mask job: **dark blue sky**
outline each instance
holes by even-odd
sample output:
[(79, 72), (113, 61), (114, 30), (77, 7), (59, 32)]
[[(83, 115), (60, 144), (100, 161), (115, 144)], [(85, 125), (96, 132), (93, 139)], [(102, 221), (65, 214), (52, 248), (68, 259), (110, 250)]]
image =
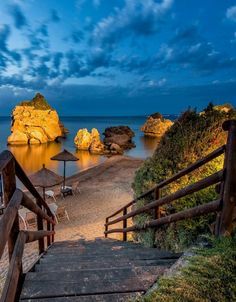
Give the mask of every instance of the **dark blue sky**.
[(210, 101), (217, 103), (231, 102), (236, 105), (236, 0), (206, 0), (202, 1), (184, 0), (29, 0), (1, 0), (0, 5), (0, 115), (8, 115), (15, 104), (24, 99), (31, 99), (36, 92), (41, 92), (62, 115), (141, 115), (159, 111), (163, 113), (179, 113), (189, 106), (196, 107), (200, 110)]

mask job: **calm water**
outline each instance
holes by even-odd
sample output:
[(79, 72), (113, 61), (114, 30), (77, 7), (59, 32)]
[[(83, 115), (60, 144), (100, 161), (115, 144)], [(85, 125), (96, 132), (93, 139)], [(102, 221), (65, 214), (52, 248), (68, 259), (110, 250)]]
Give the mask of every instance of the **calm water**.
[[(144, 116), (140, 117), (61, 117), (61, 120), (69, 131), (67, 138), (58, 143), (54, 142), (42, 145), (22, 146), (7, 146), (7, 138), (10, 133), (11, 119), (8, 117), (0, 117), (0, 147), (1, 151), (8, 148), (15, 156), (16, 158), (28, 174), (30, 174), (40, 169), (45, 162), (46, 167), (62, 175), (63, 168), (62, 163), (50, 160), (51, 157), (65, 148), (75, 154), (79, 158), (78, 162), (67, 163), (67, 176), (71, 175), (85, 169), (98, 164), (104, 161), (106, 157), (98, 155), (92, 155), (86, 151), (76, 151), (73, 141), (78, 129), (83, 128), (87, 128), (89, 131), (93, 128), (97, 128), (100, 133), (102, 134), (106, 127), (113, 126), (126, 125), (130, 127), (135, 133), (134, 141), (136, 145), (136, 148), (126, 151), (125, 154), (133, 157), (146, 158), (152, 155), (158, 142), (156, 138), (150, 138), (144, 137), (142, 131), (141, 133), (140, 128), (144, 123), (147, 118)], [(176, 117), (174, 116), (168, 116), (168, 118), (173, 119)]]

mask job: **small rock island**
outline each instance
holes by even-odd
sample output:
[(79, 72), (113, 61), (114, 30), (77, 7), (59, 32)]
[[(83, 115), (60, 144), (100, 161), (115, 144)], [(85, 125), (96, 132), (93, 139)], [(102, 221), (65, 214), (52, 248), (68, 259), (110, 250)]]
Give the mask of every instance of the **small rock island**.
[(105, 129), (104, 135), (105, 137), (103, 141), (101, 140), (100, 135), (97, 129), (95, 128), (92, 129), (91, 133), (85, 128), (78, 131), (74, 139), (74, 142), (78, 150), (87, 150), (94, 154), (101, 154), (110, 155), (123, 154), (124, 150), (133, 148), (135, 145), (132, 140), (134, 133), (128, 126), (117, 126), (111, 127)]
[(66, 132), (66, 131), (63, 125), (60, 121), (56, 110), (52, 109), (44, 97), (44, 96), (39, 93), (37, 93), (34, 98), (30, 101), (24, 101), (15, 107), (12, 113), (12, 121), (11, 134), (8, 138), (8, 144), (12, 145), (35, 144), (41, 144), (53, 141), (60, 137), (64, 137)]
[(173, 122), (171, 120), (167, 119), (164, 118), (159, 112), (153, 114), (148, 117), (145, 123), (141, 128), (141, 131), (143, 131), (145, 136), (161, 138), (166, 131), (173, 125)]

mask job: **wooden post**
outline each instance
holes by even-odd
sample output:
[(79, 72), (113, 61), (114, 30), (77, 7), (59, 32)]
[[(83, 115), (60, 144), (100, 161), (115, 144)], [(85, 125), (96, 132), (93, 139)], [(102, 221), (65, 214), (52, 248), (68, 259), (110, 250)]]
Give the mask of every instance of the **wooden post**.
[[(38, 240), (39, 254), (39, 255), (45, 251), (44, 238), (42, 238)], [(41, 216), (39, 215), (37, 215), (37, 230), (43, 230), (43, 220)], [(42, 209), (42, 207), (40, 201), (38, 201), (36, 202), (38, 206)]]
[[(108, 231), (108, 227), (107, 222), (108, 224), (109, 220), (110, 219), (106, 218), (105, 231), (106, 232)], [(105, 233), (105, 238), (109, 237), (108, 236), (108, 235), (109, 234)]]
[(228, 131), (228, 135), (226, 147), (225, 160), (224, 166), (225, 168), (225, 176), (223, 192), (222, 196), (223, 198), (222, 207), (222, 211), (219, 220), (218, 235), (223, 236), (227, 236), (231, 235), (233, 226), (232, 222), (233, 218), (233, 211), (236, 204), (236, 120), (228, 120), (223, 123), (223, 130)]
[[(123, 229), (126, 228), (127, 228), (127, 219), (124, 219), (123, 222)], [(125, 232), (123, 232), (123, 241), (127, 241), (127, 233)], [(123, 216), (127, 214), (127, 209), (126, 206), (123, 210)]]
[[(3, 184), (4, 198), (5, 208), (8, 204), (16, 189), (15, 165), (14, 159), (13, 157), (2, 171), (3, 180)], [(14, 249), (15, 244), (18, 236), (19, 230), (19, 217), (16, 213), (16, 217), (12, 227), (12, 229), (9, 237), (8, 244), (9, 260), (11, 259)]]
[[(48, 248), (51, 244), (53, 242), (51, 240), (51, 236), (47, 236), (47, 246)], [(52, 231), (51, 227), (51, 223), (47, 221), (47, 231)], [(50, 217), (50, 212), (48, 212), (47, 213)]]
[[(160, 210), (158, 206), (153, 210), (155, 211), (154, 214), (154, 218), (155, 220), (160, 218)], [(160, 189), (157, 187), (154, 192), (154, 200), (158, 200), (160, 197)]]

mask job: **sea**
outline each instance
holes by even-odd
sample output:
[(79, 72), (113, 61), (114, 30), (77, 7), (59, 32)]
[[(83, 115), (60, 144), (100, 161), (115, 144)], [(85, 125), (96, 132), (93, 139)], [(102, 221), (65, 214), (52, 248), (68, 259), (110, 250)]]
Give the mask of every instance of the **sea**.
[[(8, 146), (7, 143), (7, 138), (10, 134), (11, 122), (11, 117), (0, 117), (0, 152), (7, 149), (12, 152), (17, 160), (26, 172), (29, 175), (37, 171), (42, 168), (43, 164), (48, 168), (59, 174), (63, 174), (63, 163), (51, 160), (50, 158), (66, 148), (80, 159), (76, 162), (67, 162), (66, 176), (70, 176), (84, 170), (97, 165), (105, 161), (106, 157), (102, 155), (95, 155), (91, 154), (87, 151), (82, 151), (76, 150), (74, 143), (74, 138), (78, 130), (82, 128), (87, 128), (90, 132), (92, 128), (97, 128), (101, 135), (107, 127), (125, 125), (130, 127), (134, 131), (135, 135), (133, 139), (136, 145), (135, 148), (125, 151), (124, 155), (145, 159), (152, 155), (158, 143), (158, 138), (145, 137), (140, 130), (141, 126), (145, 123), (147, 116), (132, 116), (122, 117), (112, 116), (108, 117), (82, 116), (73, 116), (68, 117), (60, 117), (60, 119), (64, 125), (69, 131), (69, 133), (65, 139), (61, 139), (60, 142), (51, 142), (46, 144), (34, 145)], [(166, 115), (163, 117), (173, 120), (177, 119), (177, 115)]]

